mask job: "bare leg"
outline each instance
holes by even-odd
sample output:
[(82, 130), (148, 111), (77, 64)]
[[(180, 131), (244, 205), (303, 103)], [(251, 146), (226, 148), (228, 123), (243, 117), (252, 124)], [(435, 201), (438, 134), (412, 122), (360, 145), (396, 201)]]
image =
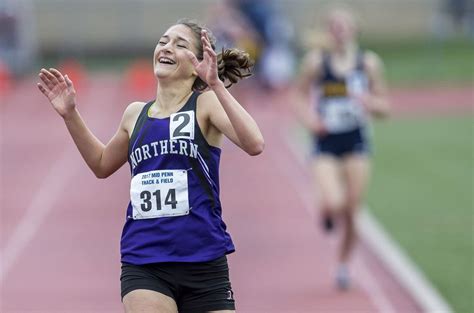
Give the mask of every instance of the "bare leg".
[(178, 313), (176, 302), (172, 298), (160, 293), (154, 291), (142, 289), (138, 289), (132, 291), (124, 296), (123, 301), (125, 313), (158, 313), (156, 312), (165, 313)]
[(370, 161), (368, 157), (360, 154), (355, 154), (345, 158), (343, 161), (343, 171), (347, 185), (346, 192), (346, 202), (342, 214), (344, 222), (344, 230), (340, 252), (340, 266), (337, 279), (340, 287), (347, 288), (349, 280), (347, 270), (347, 265), (355, 245), (357, 237), (355, 226), (355, 220), (358, 209), (361, 205), (366, 188), (369, 180), (370, 172)]
[(355, 218), (358, 210), (361, 204), (368, 184), (370, 173), (370, 160), (367, 156), (360, 154), (355, 154), (345, 158), (343, 161), (343, 169), (347, 184), (347, 193), (346, 201), (343, 212), (346, 232), (345, 232), (340, 256), (341, 262), (346, 262), (348, 259), (356, 241)]
[(313, 163), (313, 173), (315, 188), (318, 192), (318, 198), (317, 205), (323, 218), (333, 217), (341, 212), (344, 202), (344, 193), (340, 170), (341, 164), (339, 160), (329, 155), (323, 155), (316, 157)]

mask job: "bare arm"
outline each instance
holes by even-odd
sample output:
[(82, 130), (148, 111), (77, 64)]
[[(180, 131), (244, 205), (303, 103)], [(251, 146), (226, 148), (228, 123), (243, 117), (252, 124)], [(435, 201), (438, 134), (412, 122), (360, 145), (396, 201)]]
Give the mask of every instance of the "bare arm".
[(206, 92), (201, 95), (199, 101), (205, 105), (208, 113), (210, 124), (218, 130), (238, 146), (250, 155), (258, 155), (264, 150), (264, 140), (258, 126), (255, 121), (250, 115), (229, 92), (223, 84), (214, 87), (211, 91)]
[(295, 107), (294, 107), (297, 116), (304, 126), (309, 129), (312, 133), (321, 134), (326, 132), (325, 128), (317, 112), (312, 108), (310, 96), (311, 95), (312, 85), (319, 74), (322, 61), (321, 53), (316, 52), (312, 52), (305, 57), (302, 63), (299, 77), (297, 81), (294, 99), (295, 99)]
[(117, 131), (110, 141), (105, 145), (91, 132), (77, 110), (75, 96), (75, 90), (72, 82), (67, 76), (63, 76), (60, 72), (54, 69), (47, 70), (42, 69), (39, 75), (41, 80), (38, 87), (51, 103), (53, 107), (64, 120), (67, 128), (79, 151), (87, 164), (98, 178), (105, 178), (109, 176), (122, 166), (127, 161), (128, 142), (129, 138), (127, 130), (124, 126), (127, 122), (130, 114), (126, 114), (131, 110), (127, 109), (120, 125)]
[(210, 123), (226, 136), (250, 155), (258, 155), (264, 150), (264, 139), (255, 121), (229, 92), (225, 87), (223, 82), (218, 78), (217, 71), (217, 56), (211, 47), (205, 31), (203, 31), (201, 38), (204, 50), (204, 58), (200, 63), (192, 52), (188, 53), (189, 57), (195, 68), (198, 74), (208, 85), (213, 92), (208, 92), (203, 94), (200, 101), (204, 101), (209, 109), (210, 107), (209, 116)]
[(388, 99), (388, 94), (386, 81), (384, 75), (383, 63), (377, 54), (368, 51), (365, 57), (365, 66), (369, 80), (369, 93), (362, 96), (362, 102), (371, 114), (377, 117), (387, 117), (390, 112), (390, 105)]
[(90, 130), (87, 126), (77, 110), (74, 110), (71, 114), (64, 118), (65, 124), (79, 151), (85, 161), (89, 167), (98, 178), (106, 178), (116, 171), (127, 161), (127, 157), (129, 138), (128, 133), (122, 125), (126, 117), (125, 114), (119, 127), (114, 135), (105, 146)]

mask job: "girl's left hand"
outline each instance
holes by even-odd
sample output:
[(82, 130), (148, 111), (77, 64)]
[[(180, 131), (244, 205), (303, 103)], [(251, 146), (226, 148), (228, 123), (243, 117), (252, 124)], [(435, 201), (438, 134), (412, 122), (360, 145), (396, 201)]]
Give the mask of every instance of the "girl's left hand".
[(191, 51), (187, 51), (187, 54), (191, 61), (198, 75), (211, 89), (223, 83), (218, 77), (217, 66), (217, 55), (213, 49), (210, 43), (207, 32), (204, 29), (201, 34), (201, 40), (203, 47), (203, 60), (199, 62), (196, 56)]
[(370, 107), (371, 95), (367, 93), (361, 93), (363, 94), (359, 94), (353, 95), (353, 97), (356, 101), (358, 103), (363, 107), (365, 111), (370, 112)]

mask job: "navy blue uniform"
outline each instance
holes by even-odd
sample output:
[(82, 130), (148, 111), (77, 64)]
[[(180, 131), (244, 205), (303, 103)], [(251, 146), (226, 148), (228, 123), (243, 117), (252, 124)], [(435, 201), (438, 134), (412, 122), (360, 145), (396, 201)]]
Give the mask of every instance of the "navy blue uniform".
[(322, 71), (320, 78), (316, 81), (316, 86), (318, 90), (318, 97), (316, 109), (327, 130), (327, 134), (314, 137), (314, 154), (328, 154), (337, 157), (342, 157), (348, 154), (359, 153), (369, 153), (368, 124), (368, 118), (361, 104), (354, 98), (350, 95), (359, 94), (368, 91), (368, 79), (364, 69), (363, 60), (363, 53), (359, 51), (355, 67), (345, 77), (340, 77), (335, 74), (331, 67), (329, 54), (323, 54)]

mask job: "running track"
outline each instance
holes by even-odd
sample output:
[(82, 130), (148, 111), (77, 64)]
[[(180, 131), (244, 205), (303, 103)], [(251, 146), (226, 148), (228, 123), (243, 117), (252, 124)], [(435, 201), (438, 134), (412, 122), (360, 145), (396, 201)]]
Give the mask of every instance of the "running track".
[[(128, 198), (129, 171), (126, 166), (105, 181), (96, 179), (79, 156), (62, 122), (36, 88), (34, 79), (19, 84), (8, 97), (0, 99), (1, 180), (0, 185), (1, 220), (0, 237), (0, 312), (8, 313), (19, 312), (121, 312), (119, 281), (119, 240)], [(284, 95), (273, 99), (255, 94), (249, 109), (261, 127), (266, 141), (266, 151), (253, 159), (229, 143), (224, 144), (221, 168), (221, 184), (224, 215), (238, 252), (230, 256), (231, 275), (239, 312), (245, 313), (374, 312), (419, 312), (418, 308), (362, 243), (353, 261), (356, 283), (349, 292), (341, 293), (334, 289), (332, 277), (336, 256), (336, 237), (322, 234), (315, 224), (309, 178), (304, 166), (287, 145), (287, 130), (292, 122), (283, 104), (286, 100)], [(88, 125), (101, 140), (107, 141), (116, 129), (126, 104), (138, 97), (123, 91), (123, 83), (110, 75), (102, 74), (94, 77), (79, 93), (80, 110)]]

